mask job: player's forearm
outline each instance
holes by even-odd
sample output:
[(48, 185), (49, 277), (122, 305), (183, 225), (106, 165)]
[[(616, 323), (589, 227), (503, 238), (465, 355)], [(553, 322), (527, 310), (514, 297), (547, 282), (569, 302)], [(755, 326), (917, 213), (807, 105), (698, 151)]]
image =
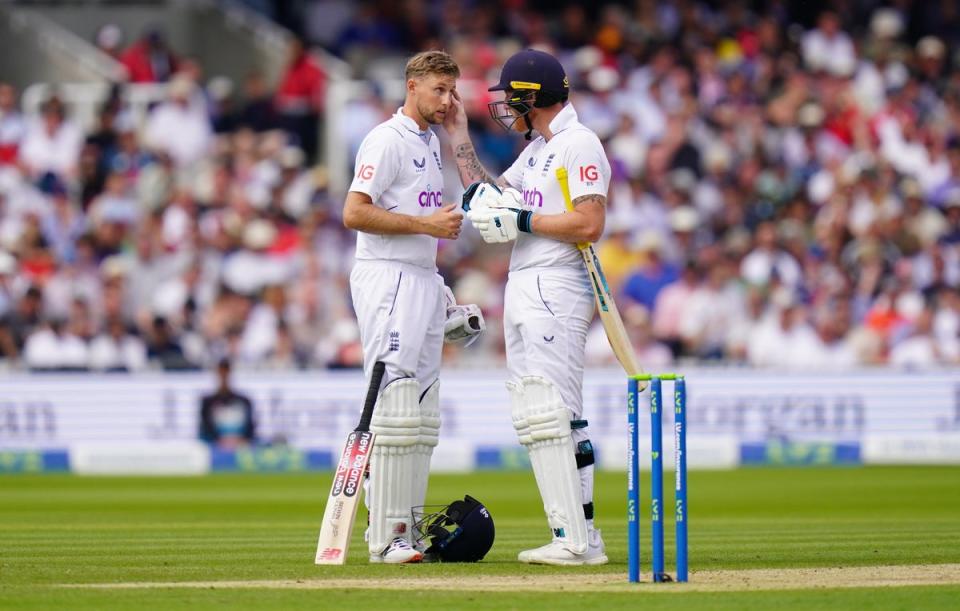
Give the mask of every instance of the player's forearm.
[(382, 235), (404, 235), (423, 234), (427, 232), (422, 218), (387, 211), (368, 203), (351, 202), (349, 199), (344, 209), (343, 222), (346, 228), (367, 233)]
[(531, 225), (534, 234), (560, 241), (573, 243), (594, 242), (600, 238), (603, 230), (603, 223), (597, 224), (585, 219), (574, 219), (575, 213), (570, 213), (559, 215), (534, 215)]
[(605, 220), (602, 199), (592, 196), (587, 196), (574, 201), (575, 209), (564, 214), (534, 214), (531, 223), (532, 233), (560, 241), (573, 243), (594, 242), (600, 238), (604, 228)]
[(492, 184), (496, 182), (495, 178), (484, 168), (472, 143), (466, 135), (452, 138), (452, 145), (461, 181), (464, 187), (477, 182), (484, 182)]

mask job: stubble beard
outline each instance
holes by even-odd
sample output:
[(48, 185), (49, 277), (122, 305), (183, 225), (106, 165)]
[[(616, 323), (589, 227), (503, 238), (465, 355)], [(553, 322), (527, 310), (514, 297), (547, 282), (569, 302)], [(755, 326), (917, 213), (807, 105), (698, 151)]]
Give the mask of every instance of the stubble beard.
[(420, 115), (422, 119), (426, 122), (431, 125), (439, 125), (443, 123), (443, 119), (437, 118), (437, 114), (438, 110), (431, 111), (428, 109), (418, 104), (417, 107), (417, 111)]

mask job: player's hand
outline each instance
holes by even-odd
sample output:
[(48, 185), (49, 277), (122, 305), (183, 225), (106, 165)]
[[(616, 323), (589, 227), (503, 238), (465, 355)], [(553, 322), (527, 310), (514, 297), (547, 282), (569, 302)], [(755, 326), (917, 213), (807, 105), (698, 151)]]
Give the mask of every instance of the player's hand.
[(478, 306), (474, 304), (456, 305), (447, 308), (447, 317), (444, 329), (444, 342), (452, 344), (461, 344), (466, 347), (473, 343), (485, 329), (485, 322)]
[(463, 194), (461, 206), (464, 212), (468, 212), (481, 209), (500, 206), (502, 191), (498, 186), (488, 183), (480, 182), (476, 182), (469, 185)]
[(451, 91), (451, 101), (442, 124), (445, 130), (448, 134), (452, 135), (456, 133), (466, 133), (468, 128), (468, 122), (461, 98), (456, 89)]
[(457, 208), (456, 204), (448, 204), (423, 219), (427, 234), (437, 238), (446, 239), (457, 239), (461, 230), (463, 215)]
[(484, 241), (488, 243), (503, 243), (515, 240), (519, 234), (518, 220), (521, 214), (525, 213), (529, 215), (528, 211), (506, 208), (485, 208), (471, 211), (467, 215), (475, 227), (479, 230)]

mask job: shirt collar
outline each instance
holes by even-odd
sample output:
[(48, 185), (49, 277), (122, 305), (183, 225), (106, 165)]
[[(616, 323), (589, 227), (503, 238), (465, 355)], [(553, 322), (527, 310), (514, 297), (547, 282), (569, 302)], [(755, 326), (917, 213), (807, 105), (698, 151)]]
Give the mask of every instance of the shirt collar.
[(578, 116), (571, 103), (566, 103), (559, 113), (554, 118), (549, 124), (549, 131), (554, 135), (569, 127), (578, 121)]
[(427, 145), (429, 143), (433, 133), (429, 128), (423, 131), (420, 130), (419, 126), (415, 120), (404, 113), (402, 107), (399, 108), (394, 116), (404, 128), (420, 137)]

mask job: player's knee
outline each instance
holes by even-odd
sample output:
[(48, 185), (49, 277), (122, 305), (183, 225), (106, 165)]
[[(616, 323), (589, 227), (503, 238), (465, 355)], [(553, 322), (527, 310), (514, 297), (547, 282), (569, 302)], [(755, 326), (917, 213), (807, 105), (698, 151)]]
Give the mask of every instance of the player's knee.
[(419, 383), (413, 378), (408, 377), (395, 380), (387, 385), (381, 393), (371, 421), (371, 429), (377, 436), (376, 446), (404, 446), (416, 444), (419, 440), (421, 424), (419, 394)]
[(508, 384), (513, 403), (513, 421), (522, 445), (527, 445), (543, 440), (564, 438), (570, 436), (570, 427), (569, 412), (563, 403), (558, 389), (548, 379), (537, 376), (526, 376), (517, 384)]

